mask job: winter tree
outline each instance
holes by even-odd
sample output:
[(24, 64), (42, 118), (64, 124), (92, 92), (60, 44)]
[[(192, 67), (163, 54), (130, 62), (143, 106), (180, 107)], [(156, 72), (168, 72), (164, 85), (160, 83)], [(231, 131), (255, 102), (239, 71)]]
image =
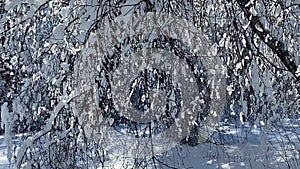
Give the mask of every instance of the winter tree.
[[(183, 168), (189, 165), (182, 162), (185, 157), (182, 148), (187, 145), (195, 148), (204, 144), (214, 146), (208, 154), (221, 153), (220, 158), (225, 156), (234, 157), (226, 150), (231, 147), (228, 139), (238, 143), (248, 143), (248, 137), (253, 129), (259, 130), (260, 139), (259, 144), (266, 152), (264, 161), (272, 161), (274, 156), (280, 156), (283, 162), (278, 166), (296, 168), (299, 164), (299, 130), (294, 126), (299, 126), (300, 94), (300, 2), (296, 0), (280, 0), (276, 1), (256, 0), (240, 0), (232, 1), (208, 0), (97, 0), (0, 0), (0, 73), (1, 134), (4, 132), (7, 156), (11, 168), (109, 168), (115, 165), (116, 168)], [(218, 124), (213, 127), (213, 134), (204, 140), (199, 139), (205, 134), (200, 129), (212, 105), (213, 84), (207, 80), (209, 76), (205, 66), (205, 60), (200, 63), (189, 58), (181, 39), (173, 39), (166, 36), (155, 36), (153, 41), (138, 36), (130, 37), (121, 42), (134, 50), (150, 45), (166, 50), (187, 60), (192, 71), (198, 70), (204, 73), (193, 73), (198, 85), (196, 90), (201, 98), (200, 105), (202, 112), (198, 114), (196, 121), (188, 135), (169, 151), (152, 155), (150, 159), (134, 156), (132, 161), (110, 155), (104, 145), (106, 140), (99, 141), (90, 136), (91, 132), (82, 121), (75, 108), (82, 93), (75, 86), (74, 77), (83, 70), (77, 63), (89, 57), (87, 47), (92, 36), (118, 19), (137, 14), (144, 15), (151, 12), (170, 14), (188, 22), (206, 37), (211, 46), (208, 52), (213, 53), (221, 62), (222, 70), (226, 70), (221, 86), (224, 93), (220, 99), (225, 103), (218, 108)], [(87, 71), (83, 80), (88, 79), (94, 83), (90, 86), (95, 89), (92, 94), (96, 99), (79, 100), (88, 103), (93, 102), (95, 109), (88, 108), (81, 111), (92, 112), (101, 110), (105, 112), (103, 118), (116, 129), (119, 125), (112, 124), (133, 125), (126, 128), (129, 133), (142, 126), (119, 117), (109, 105), (111, 104), (110, 94), (112, 86), (107, 70), (121, 63), (120, 57), (126, 54), (121, 46), (115, 46), (111, 49), (107, 49), (107, 53), (114, 51), (122, 51), (113, 57), (99, 56), (100, 60), (87, 64), (95, 66), (96, 74)], [(168, 83), (168, 76), (161, 72), (153, 70), (139, 74), (151, 84), (145, 85), (143, 79), (136, 78), (137, 87), (129, 89), (135, 93), (130, 101), (139, 109), (144, 109), (143, 87), (159, 88), (152, 76), (161, 76), (162, 82)], [(173, 91), (176, 106), (170, 106), (170, 113), (180, 102), (180, 90), (170, 90), (167, 95), (170, 99)], [(162, 127), (152, 131), (158, 131), (169, 127), (168, 123), (176, 123), (172, 120), (164, 123)], [(232, 134), (230, 129), (243, 130), (242, 135)], [(121, 144), (116, 144), (116, 150), (119, 152)], [(101, 46), (110, 45), (109, 40)], [(170, 153), (178, 155), (172, 159)], [(275, 132), (274, 138), (268, 138)], [(167, 90), (167, 85), (160, 88)], [(95, 118), (95, 123), (102, 121)], [(151, 103), (150, 97), (145, 99)], [(116, 123), (119, 119), (123, 123)]]

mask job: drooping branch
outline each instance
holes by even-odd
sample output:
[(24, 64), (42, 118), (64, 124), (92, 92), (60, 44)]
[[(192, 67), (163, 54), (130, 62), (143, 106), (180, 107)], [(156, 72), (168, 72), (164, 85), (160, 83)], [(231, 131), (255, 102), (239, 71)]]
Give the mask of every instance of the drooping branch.
[(289, 72), (293, 74), (293, 75), (296, 79), (298, 82), (300, 79), (300, 77), (296, 75), (297, 67), (296, 63), (291, 59), (296, 57), (294, 55), (284, 48), (284, 42), (279, 39), (278, 39), (273, 35), (272, 34), (270, 30), (266, 29), (261, 20), (260, 21), (261, 16), (251, 14), (251, 7), (253, 7), (253, 2), (250, 0), (237, 0), (238, 3), (245, 15), (248, 19), (250, 23), (250, 27), (254, 33), (258, 35), (261, 40), (267, 45), (268, 45), (281, 61), (285, 66)]

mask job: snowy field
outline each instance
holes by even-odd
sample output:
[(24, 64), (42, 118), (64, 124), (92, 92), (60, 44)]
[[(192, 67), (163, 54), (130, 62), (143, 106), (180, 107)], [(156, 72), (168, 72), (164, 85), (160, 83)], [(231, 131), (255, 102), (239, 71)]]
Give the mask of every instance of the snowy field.
[[(238, 169), (243, 168), (247, 169), (250, 168), (256, 169), (271, 168), (298, 168), (300, 165), (299, 157), (300, 155), (299, 151), (300, 147), (299, 139), (300, 130), (297, 124), (293, 123), (289, 120), (283, 120), (281, 129), (267, 129), (262, 126), (258, 126), (251, 127), (247, 124), (240, 128), (236, 128), (232, 126), (224, 126), (217, 132), (213, 136), (212, 142), (201, 144), (195, 147), (190, 147), (186, 145), (177, 146), (164, 154), (164, 157), (161, 158), (159, 167), (164, 168), (199, 168), (212, 169), (221, 168), (225, 169), (234, 168)], [(0, 169), (15, 168), (12, 163), (11, 168), (6, 157), (6, 148), (3, 135), (0, 138), (0, 150), (1, 154), (0, 159)], [(109, 168), (121, 168), (119, 162), (113, 162)], [(14, 143), (18, 145), (21, 138), (21, 136), (15, 136)], [(128, 165), (130, 169), (129, 161)]]
[(287, 127), (284, 129), (275, 131), (263, 129), (251, 129), (247, 127), (237, 129), (228, 127), (224, 127), (224, 133), (215, 134), (215, 143), (203, 144), (193, 148), (189, 147), (185, 147), (182, 154), (186, 154), (186, 158), (182, 158), (182, 168), (206, 168), (204, 169), (222, 168), (226, 169), (233, 168), (239, 169), (240, 168), (251, 168), (255, 169), (268, 168), (297, 168), (300, 166), (299, 155), (299, 150), (300, 146), (299, 139), (299, 130), (296, 125), (293, 127)]

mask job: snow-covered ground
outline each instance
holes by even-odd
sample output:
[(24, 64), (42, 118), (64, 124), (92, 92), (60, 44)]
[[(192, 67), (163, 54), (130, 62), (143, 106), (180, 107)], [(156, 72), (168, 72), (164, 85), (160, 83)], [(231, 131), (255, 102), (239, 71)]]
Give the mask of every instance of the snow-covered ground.
[[(300, 143), (300, 129), (298, 124), (292, 123), (288, 120), (285, 120), (282, 126), (275, 129), (266, 128), (263, 126), (250, 126), (246, 124), (245, 126), (238, 128), (231, 126), (223, 126), (221, 132), (217, 132), (213, 136), (212, 142), (201, 144), (195, 147), (190, 147), (186, 145), (177, 146), (165, 153), (163, 158), (159, 159), (161, 163), (160, 167), (165, 168), (171, 167), (180, 168), (202, 168), (209, 169), (222, 168), (226, 169), (233, 168), (246, 168), (244, 169), (252, 168), (256, 169), (265, 168), (298, 168), (300, 165), (299, 157)], [(6, 157), (6, 147), (3, 136), (0, 136), (0, 169), (5, 169), (9, 168), (9, 162)], [(14, 140), (15, 143), (21, 140), (21, 136), (16, 136)], [(108, 167), (111, 168), (119, 168), (116, 163), (114, 167)]]
[[(231, 168), (246, 168), (244, 169), (252, 168), (256, 169), (267, 168), (298, 168), (300, 165), (299, 157), (300, 139), (299, 140), (300, 129), (295, 125), (291, 127), (286, 127), (275, 131), (262, 128), (252, 129), (248, 127), (238, 128), (224, 127), (224, 131), (215, 135), (215, 142), (198, 145), (197, 147), (192, 147), (184, 146), (181, 153), (175, 153), (179, 151), (177, 148), (169, 152), (169, 159), (165, 161), (172, 167), (172, 164), (181, 165), (179, 168), (206, 168), (204, 169), (222, 168), (226, 169)], [(183, 154), (179, 158), (178, 154)], [(176, 162), (180, 158), (180, 163)]]
[[(216, 132), (213, 136), (212, 142), (201, 144), (195, 147), (190, 147), (186, 145), (181, 146), (177, 146), (166, 153), (160, 160), (161, 163), (158, 168), (192, 168), (199, 169), (197, 168), (211, 169), (222, 168), (226, 169), (233, 168), (237, 169), (242, 168), (248, 169), (249, 168), (257, 169), (272, 168), (299, 168), (300, 164), (299, 158), (300, 156), (299, 149), (300, 151), (300, 138), (299, 119), (294, 119), (294, 123), (289, 119), (283, 119), (275, 128), (268, 128), (263, 125), (255, 126), (257, 125), (251, 126), (247, 123), (241, 127), (238, 128), (233, 126), (223, 126), (220, 130), (220, 132)], [(114, 167), (107, 167), (110, 168), (120, 168), (125, 162), (128, 166), (129, 162), (125, 160), (121, 162), (119, 161), (114, 163)]]
[(5, 169), (9, 168), (9, 162), (7, 158), (6, 151), (6, 146), (4, 142), (4, 136), (0, 136), (0, 169)]

